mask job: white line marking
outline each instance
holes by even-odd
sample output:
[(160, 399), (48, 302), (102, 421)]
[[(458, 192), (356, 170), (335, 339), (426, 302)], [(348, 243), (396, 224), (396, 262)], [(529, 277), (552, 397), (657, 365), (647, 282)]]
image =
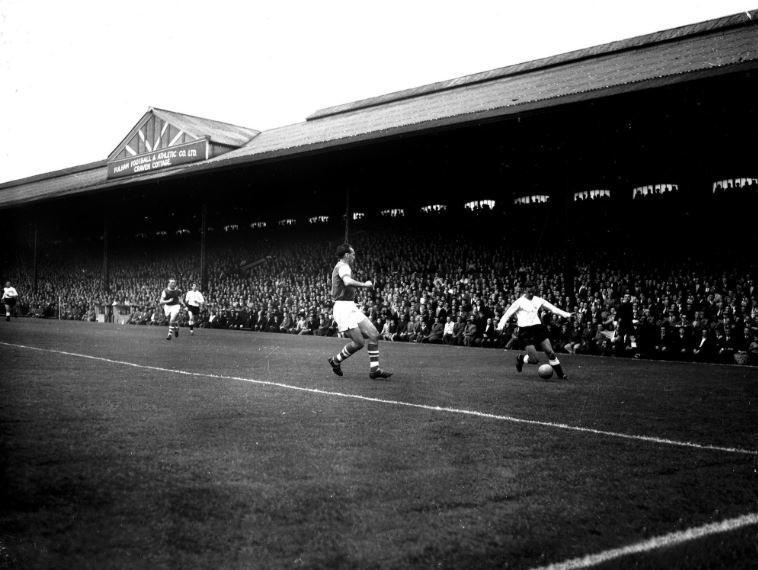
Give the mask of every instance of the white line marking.
[(623, 556), (651, 551), (660, 548), (679, 544), (714, 534), (731, 531), (746, 526), (758, 524), (758, 513), (752, 513), (746, 515), (681, 531), (675, 532), (623, 547), (569, 560), (559, 563), (537, 568), (533, 570), (571, 570), (591, 567)]
[(758, 450), (720, 446), (648, 436), (615, 432), (546, 421), (532, 420), (471, 410), (421, 404), (358, 395), (290, 385), (282, 383), (241, 377), (196, 372), (158, 367), (53, 349), (48, 349), (5, 342), (0, 341), (2, 345), (71, 356), (144, 369), (197, 377), (203, 377), (224, 380), (236, 380), (261, 385), (271, 386), (311, 393), (406, 407), (486, 418), (523, 424), (554, 428), (624, 439), (642, 441), (659, 444), (738, 454), (753, 455), (758, 456)]

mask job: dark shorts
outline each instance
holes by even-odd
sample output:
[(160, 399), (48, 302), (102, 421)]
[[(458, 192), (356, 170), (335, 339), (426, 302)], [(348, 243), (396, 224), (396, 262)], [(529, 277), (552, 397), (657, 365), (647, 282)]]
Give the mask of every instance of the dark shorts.
[(200, 312), (200, 307), (198, 306), (187, 305), (187, 307), (188, 311), (192, 313), (194, 315), (198, 315)]
[(540, 324), (538, 325), (528, 326), (519, 328), (518, 337), (521, 342), (525, 345), (538, 345), (548, 338), (547, 330), (544, 325)]
[(5, 305), (12, 307), (16, 305), (17, 298), (16, 300), (15, 296), (10, 298), (6, 298), (2, 300)]

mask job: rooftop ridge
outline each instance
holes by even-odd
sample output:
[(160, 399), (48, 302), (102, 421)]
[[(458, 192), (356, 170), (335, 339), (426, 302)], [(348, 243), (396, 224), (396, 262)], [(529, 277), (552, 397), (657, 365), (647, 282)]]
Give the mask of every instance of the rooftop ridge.
[(754, 24), (758, 23), (758, 9), (714, 19), (633, 37), (516, 64), (398, 91), (320, 109), (307, 117), (305, 121), (310, 121), (422, 96), (508, 77), (606, 55), (658, 44), (729, 28)]

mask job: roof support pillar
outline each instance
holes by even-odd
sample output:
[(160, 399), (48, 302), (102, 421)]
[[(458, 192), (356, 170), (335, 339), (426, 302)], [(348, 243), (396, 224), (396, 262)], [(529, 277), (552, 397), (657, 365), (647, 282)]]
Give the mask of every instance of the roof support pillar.
[(35, 218), (33, 233), (33, 273), (32, 292), (36, 295), (38, 291), (38, 220)]
[(350, 188), (346, 188), (345, 201), (345, 232), (344, 243), (349, 243), (349, 235), (350, 213)]
[(107, 211), (104, 211), (103, 218), (103, 265), (101, 279), (101, 287), (103, 292), (108, 293), (110, 292), (109, 272), (109, 224), (110, 226), (109, 217)]
[(208, 284), (207, 265), (206, 245), (207, 237), (207, 203), (203, 202), (201, 210), (201, 233), (200, 256), (200, 290), (206, 292)]

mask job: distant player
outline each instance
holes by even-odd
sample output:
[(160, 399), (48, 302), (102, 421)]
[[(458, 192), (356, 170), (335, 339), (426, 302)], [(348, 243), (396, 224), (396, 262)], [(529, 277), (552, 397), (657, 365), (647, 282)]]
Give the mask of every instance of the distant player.
[(205, 300), (196, 283), (192, 283), (190, 292), (189, 290), (185, 297), (185, 302), (189, 315), (188, 323), (191, 336), (194, 334), (194, 326), (196, 321), (205, 302)]
[(378, 331), (372, 323), (355, 304), (356, 288), (370, 288), (374, 286), (371, 281), (360, 282), (352, 278), (351, 265), (355, 259), (355, 251), (348, 243), (339, 245), (336, 252), (339, 259), (333, 270), (332, 277), (332, 294), (334, 301), (333, 316), (338, 326), (338, 331), (346, 334), (352, 340), (338, 354), (328, 359), (334, 373), (342, 377), (341, 362), (364, 347), (364, 337), (368, 340), (368, 351), (370, 366), (370, 371), (369, 375), (371, 379), (382, 380), (389, 378), (393, 373), (381, 370), (379, 364)]
[(170, 279), (167, 287), (162, 292), (159, 304), (163, 306), (165, 315), (169, 320), (169, 326), (168, 333), (166, 340), (171, 340), (172, 336), (179, 337), (179, 328), (177, 322), (177, 317), (181, 308), (184, 304), (182, 298), (181, 291), (177, 288), (175, 279)]
[(6, 317), (6, 321), (10, 321), (13, 313), (13, 309), (17, 302), (18, 294), (14, 287), (13, 288), (10, 281), (9, 281), (5, 283), (2, 301), (5, 307)]
[[(547, 355), (550, 364), (559, 378), (568, 379), (552, 347), (545, 327), (540, 320), (539, 311), (545, 309), (565, 318), (569, 318), (572, 314), (555, 307), (544, 299), (534, 295), (534, 287), (528, 283), (524, 288), (524, 294), (509, 307), (498, 324), (498, 330), (503, 330), (508, 321), (515, 315), (517, 319), (518, 333), (518, 339), (524, 343), (527, 348), (536, 346)], [(540, 361), (534, 356), (530, 356), (526, 353), (522, 353), (516, 356), (516, 368), (518, 372), (522, 371), (524, 363), (536, 364)]]

